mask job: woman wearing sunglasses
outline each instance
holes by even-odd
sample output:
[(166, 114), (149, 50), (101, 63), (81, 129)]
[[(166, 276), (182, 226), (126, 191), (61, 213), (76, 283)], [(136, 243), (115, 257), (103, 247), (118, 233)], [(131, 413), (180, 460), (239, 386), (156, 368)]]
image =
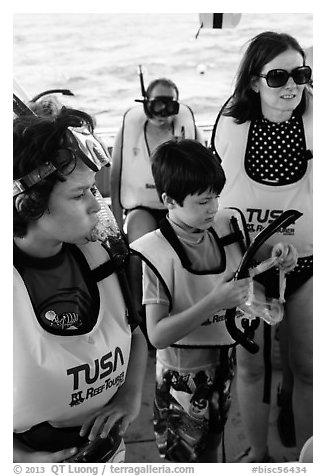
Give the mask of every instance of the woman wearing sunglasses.
[[(226, 177), (226, 185), (220, 200), (221, 205), (239, 207), (245, 214), (252, 238), (282, 212), (288, 209), (295, 209), (303, 213), (302, 217), (292, 226), (273, 236), (268, 243), (271, 247), (276, 240), (291, 243), (297, 248), (299, 255), (298, 265), (287, 277), (285, 316), (282, 326), (288, 342), (288, 357), (293, 380), (293, 407), (296, 443), (298, 451), (312, 434), (312, 233), (312, 98), (311, 68), (306, 65), (304, 50), (291, 35), (269, 32), (263, 32), (251, 40), (239, 67), (233, 95), (224, 106), (218, 116), (213, 131), (211, 145), (221, 158)], [(237, 350), (237, 386), (240, 409), (250, 446), (236, 461), (241, 462), (265, 462), (270, 460), (267, 444), (270, 401), (270, 355), (271, 333), (267, 326), (260, 325), (255, 334), (255, 340), (260, 346), (259, 353), (252, 355), (240, 346)], [(279, 297), (279, 277), (275, 270), (262, 275), (267, 295)]]
[[(204, 142), (196, 126), (193, 113), (189, 106), (179, 103), (179, 91), (174, 82), (166, 78), (159, 78), (152, 81), (145, 90), (142, 74), (140, 67), (141, 88), (143, 99), (135, 101), (143, 103), (126, 111), (121, 128), (117, 135), (113, 149), (112, 164), (110, 183), (113, 212), (121, 230), (124, 228), (130, 243), (158, 227), (159, 222), (166, 214), (165, 206), (159, 200), (152, 175), (150, 157), (153, 152), (158, 145), (175, 137), (194, 139)], [(131, 257), (130, 264), (131, 283), (138, 311), (140, 311), (142, 304), (141, 264), (137, 257)]]

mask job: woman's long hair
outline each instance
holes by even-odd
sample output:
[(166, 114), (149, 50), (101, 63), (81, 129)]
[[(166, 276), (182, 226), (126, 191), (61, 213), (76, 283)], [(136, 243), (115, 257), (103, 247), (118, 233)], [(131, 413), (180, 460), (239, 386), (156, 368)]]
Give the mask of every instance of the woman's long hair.
[[(288, 50), (295, 50), (301, 54), (305, 63), (305, 52), (294, 37), (285, 33), (278, 33), (270, 31), (266, 31), (257, 35), (251, 40), (238, 69), (234, 91), (230, 105), (225, 108), (223, 114), (234, 118), (236, 123), (240, 124), (249, 120), (253, 120), (261, 115), (261, 108), (260, 95), (254, 92), (251, 87), (252, 78), (261, 72), (264, 66), (275, 58), (275, 57)], [(301, 102), (295, 110), (302, 115), (306, 107), (306, 92), (304, 89)]]

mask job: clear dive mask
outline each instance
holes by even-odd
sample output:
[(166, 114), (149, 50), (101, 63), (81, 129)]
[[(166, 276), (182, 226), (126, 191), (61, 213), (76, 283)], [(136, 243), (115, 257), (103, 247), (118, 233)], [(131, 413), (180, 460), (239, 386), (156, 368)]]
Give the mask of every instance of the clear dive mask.
[(264, 292), (258, 292), (260, 287), (259, 283), (253, 281), (253, 277), (258, 274), (262, 273), (279, 264), (279, 258), (275, 256), (264, 261), (255, 267), (250, 269), (249, 270), (250, 283), (249, 286), (249, 293), (247, 301), (242, 305), (237, 308), (242, 312), (241, 318), (246, 318), (250, 320), (254, 320), (258, 317), (262, 319), (270, 325), (275, 325), (282, 321), (284, 314), (284, 295), (286, 284), (286, 277), (284, 272), (280, 268), (279, 279), (279, 283), (280, 295), (279, 299), (267, 297), (264, 296)]
[(266, 297), (264, 300), (260, 300), (253, 295), (251, 301), (248, 301), (243, 305), (238, 308), (243, 312), (242, 318), (246, 318), (250, 320), (254, 320), (257, 316), (262, 319), (270, 325), (275, 325), (282, 321), (284, 313), (284, 308), (278, 299), (274, 298), (270, 298)]
[(71, 147), (87, 166), (92, 170), (96, 172), (100, 170), (104, 166), (111, 163), (111, 157), (104, 143), (96, 136), (94, 132), (89, 131), (86, 127), (77, 128), (70, 127), (68, 128), (71, 133), (68, 137), (69, 142), (71, 143)]

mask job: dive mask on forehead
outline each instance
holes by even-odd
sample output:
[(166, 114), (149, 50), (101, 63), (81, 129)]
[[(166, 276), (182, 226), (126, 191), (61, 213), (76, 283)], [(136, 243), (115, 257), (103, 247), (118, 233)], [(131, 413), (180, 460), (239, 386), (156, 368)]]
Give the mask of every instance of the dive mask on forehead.
[[(106, 147), (96, 135), (85, 127), (77, 128), (69, 127), (68, 141), (71, 143), (71, 147), (74, 153), (92, 170), (96, 172), (100, 170), (104, 166), (111, 162), (111, 157)], [(68, 145), (68, 149), (70, 149), (70, 145)]]
[[(85, 127), (77, 128), (69, 127), (67, 131), (67, 144), (56, 152), (58, 152), (58, 160), (60, 163), (60, 154), (66, 154), (69, 150), (78, 159), (82, 160), (92, 171), (97, 172), (104, 166), (111, 163), (111, 157), (106, 147), (99, 138)], [(57, 170), (55, 165), (51, 162), (48, 162), (41, 165), (28, 174), (13, 182), (13, 197), (23, 192), (39, 182)]]

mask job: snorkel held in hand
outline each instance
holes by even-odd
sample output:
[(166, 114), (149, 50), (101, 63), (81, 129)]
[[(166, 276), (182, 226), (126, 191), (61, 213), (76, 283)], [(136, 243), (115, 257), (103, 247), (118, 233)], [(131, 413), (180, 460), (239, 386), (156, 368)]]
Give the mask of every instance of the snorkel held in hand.
[[(144, 99), (135, 99), (135, 102), (139, 102), (143, 104), (144, 111), (147, 117), (151, 119), (155, 116), (158, 117), (169, 117), (173, 115), (177, 115), (179, 112), (180, 105), (177, 99), (171, 96), (157, 96), (154, 98), (150, 99), (147, 94), (144, 84), (143, 74), (141, 64), (138, 67), (138, 74), (140, 79), (141, 93)], [(162, 78), (157, 80), (157, 84), (166, 83), (170, 86), (170, 81)], [(178, 91), (175, 85), (173, 87), (175, 88), (178, 96)], [(171, 81), (171, 87), (173, 84)]]
[[(258, 250), (266, 241), (269, 238), (281, 228), (285, 227), (295, 222), (302, 214), (301, 212), (294, 210), (287, 210), (278, 217), (256, 236), (244, 255), (236, 273), (234, 279), (240, 279), (249, 277), (249, 268), (251, 267), (254, 256)], [(252, 354), (257, 353), (260, 347), (254, 342), (253, 338), (255, 329), (258, 327), (259, 322), (258, 317), (256, 323), (254, 320), (250, 328), (247, 319), (244, 320), (243, 326), (245, 330), (243, 332), (236, 326), (235, 320), (237, 307), (226, 311), (226, 326), (228, 331), (237, 344), (241, 345)]]

